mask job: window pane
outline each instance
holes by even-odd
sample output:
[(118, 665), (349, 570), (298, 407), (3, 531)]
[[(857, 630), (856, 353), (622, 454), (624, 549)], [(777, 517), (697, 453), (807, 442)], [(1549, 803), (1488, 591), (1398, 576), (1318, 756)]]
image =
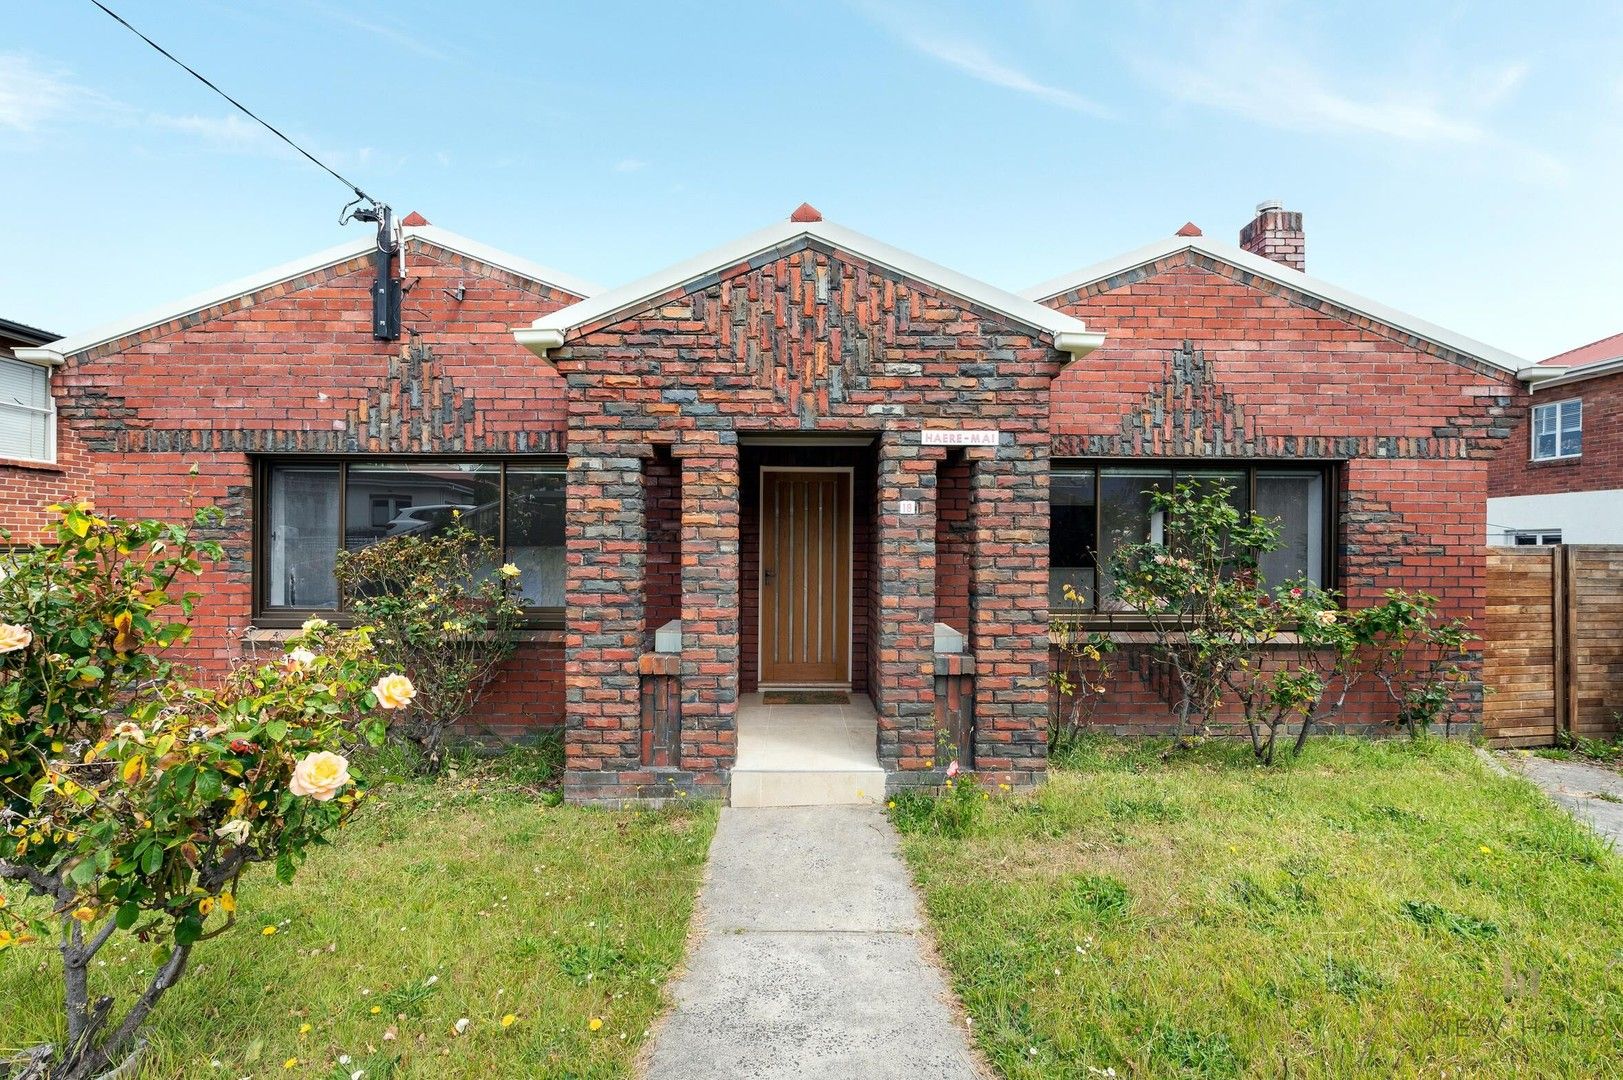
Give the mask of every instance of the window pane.
[(1265, 582), (1276, 585), (1301, 576), (1323, 585), (1323, 476), (1318, 472), (1259, 471), (1256, 482), (1257, 512), (1280, 529), (1280, 546), (1278, 550), (1263, 555), (1259, 561), (1260, 574)]
[(1051, 477), (1050, 562), (1050, 608), (1060, 611), (1077, 606), (1064, 598), (1064, 588), (1068, 583), (1077, 594), (1081, 607), (1091, 609), (1095, 577), (1095, 556), (1094, 549), (1097, 512), (1094, 473), (1090, 470), (1079, 473), (1056, 473)]
[(0, 358), (0, 456), (37, 460), (45, 460), (50, 456), (49, 430), (52, 419), (47, 369), (35, 364)]
[(1581, 401), (1573, 400), (1560, 404), (1560, 426), (1559, 439), (1561, 456), (1578, 456), (1581, 452)]
[(1171, 471), (1167, 469), (1113, 468), (1102, 470), (1098, 498), (1100, 549), (1097, 556), (1099, 584), (1099, 607), (1111, 610), (1125, 610), (1122, 604), (1113, 597), (1114, 583), (1109, 573), (1110, 561), (1123, 546), (1149, 541), (1165, 543), (1164, 513), (1151, 511), (1151, 491), (1168, 491), (1171, 487)]
[(447, 528), (454, 519), (495, 543), (499, 535), (500, 465), (481, 463), (431, 463), (385, 462), (350, 465), (347, 478), (344, 548), (351, 551), (362, 549), (383, 539), (403, 535), (431, 535)]
[(337, 466), (275, 466), (270, 475), (267, 512), (269, 548), (266, 567), (270, 605), (304, 608), (334, 608), (337, 603), (337, 587), (333, 572), (338, 547), (339, 471)]
[(1199, 495), (1215, 494), (1221, 486), (1229, 489), (1228, 501), (1243, 515), (1248, 513), (1250, 496), (1247, 474), (1243, 471), (1180, 469), (1175, 476), (1176, 483), (1193, 485)]
[(561, 608), (564, 603), (565, 475), (555, 468), (511, 466), (507, 475), (506, 546), (505, 558), (521, 570), (520, 585), (524, 605), (531, 607)]
[(1554, 406), (1546, 405), (1535, 406), (1533, 414), (1534, 428), (1535, 432), (1540, 435), (1553, 432), (1555, 428), (1556, 415)]
[(1537, 437), (1535, 443), (1535, 458), (1548, 458), (1556, 456), (1556, 435), (1552, 432), (1547, 433), (1540, 433)]

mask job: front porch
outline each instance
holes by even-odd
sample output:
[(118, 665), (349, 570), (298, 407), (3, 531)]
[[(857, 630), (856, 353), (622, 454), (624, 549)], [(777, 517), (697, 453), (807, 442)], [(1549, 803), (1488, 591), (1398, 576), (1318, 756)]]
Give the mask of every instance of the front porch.
[[(811, 219), (741, 244), (698, 272), (691, 265), (546, 317), (519, 335), (566, 378), (570, 417), (566, 549), (566, 794), (573, 801), (624, 803), (704, 793), (745, 802), (873, 799), (902, 786), (939, 786), (952, 758), (1017, 787), (1037, 783), (1045, 768), (1049, 660), (1046, 637), (1049, 383), (1068, 358), (1098, 344), (1077, 321)], [(866, 694), (850, 715), (781, 715), (747, 695), (786, 686)]]

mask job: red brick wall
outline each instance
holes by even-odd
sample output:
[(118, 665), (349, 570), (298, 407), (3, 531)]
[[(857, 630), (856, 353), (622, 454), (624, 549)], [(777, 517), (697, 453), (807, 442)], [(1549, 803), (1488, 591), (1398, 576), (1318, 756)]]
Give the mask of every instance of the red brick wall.
[[(97, 505), (119, 515), (183, 518), (193, 503), (214, 503), (227, 510), (227, 524), (217, 532), (228, 556), (201, 579), (196, 635), (180, 656), (205, 670), (220, 671), (240, 655), (252, 616), (251, 575), (252, 460), (271, 454), (562, 453), (562, 381), (512, 340), (511, 329), (575, 298), (413, 238), (407, 253), (413, 284), (404, 301), (405, 334), (399, 342), (374, 342), (370, 332), (371, 261), (359, 258), (73, 357), (53, 378), (60, 412), (59, 441), (66, 473), (0, 469), (5, 527), (18, 533), (37, 526), (39, 500), (78, 492), (95, 462)], [(483, 718), (508, 728), (559, 721), (561, 714), (560, 635), (523, 647), (503, 682), (493, 689)], [(467, 290), (460, 304), (446, 293), (459, 285)]]
[[(1519, 408), (1514, 377), (1370, 323), (1187, 252), (1050, 302), (1106, 334), (1106, 346), (1066, 370), (1053, 385), (1053, 425), (1055, 458), (1286, 459), (1343, 463), (1338, 560), (1350, 603), (1376, 601), (1387, 587), (1422, 589), (1441, 597), (1448, 612), (1482, 626), (1485, 592), (1482, 534), (1488, 468)], [(1104, 717), (1118, 723), (1142, 723), (1156, 690), (1142, 685), (1105, 704)], [(1473, 719), (1481, 707), (1479, 686), (1462, 699), (1462, 710)]]
[(644, 461), (644, 479), (647, 489), (647, 574), (646, 578), (647, 618), (650, 629), (656, 629), (681, 615), (681, 530), (682, 480), (680, 463), (665, 454)]
[(937, 475), (936, 561), (936, 619), (965, 634), (970, 621), (970, 585), (973, 551), (973, 534), (970, 513), (970, 463), (961, 456), (941, 463)]
[[(1623, 428), (1615, 420), (1623, 414), (1623, 372), (1522, 395), (1526, 411), (1517, 419), (1501, 452), (1494, 458), (1489, 477), (1489, 493), (1496, 497), (1521, 495), (1623, 489)], [(1579, 398), (1583, 403), (1582, 454), (1579, 458), (1531, 461), (1530, 418), (1532, 406)]]

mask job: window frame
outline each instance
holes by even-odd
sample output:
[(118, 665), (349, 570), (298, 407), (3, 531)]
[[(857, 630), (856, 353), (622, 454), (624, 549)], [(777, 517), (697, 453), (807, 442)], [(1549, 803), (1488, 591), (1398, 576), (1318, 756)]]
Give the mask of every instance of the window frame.
[[(1581, 458), (1584, 414), (1584, 400), (1580, 397), (1571, 397), (1552, 401), (1533, 404), (1529, 416), (1530, 462), (1574, 461)], [(1566, 454), (1561, 452), (1562, 436), (1561, 407), (1575, 403), (1578, 407), (1578, 423), (1576, 428), (1579, 439), (1579, 448), (1576, 453)], [(1541, 412), (1553, 411), (1555, 418), (1554, 432), (1555, 442), (1555, 453), (1541, 456), (1538, 451), (1538, 418)]]
[(0, 413), (5, 409), (14, 409), (23, 412), (43, 416), (45, 420), (44, 456), (38, 457), (23, 455), (0, 455), (10, 460), (52, 465), (57, 464), (57, 429), (58, 415), (52, 385), (53, 365), (35, 363), (0, 351), (0, 362), (11, 363), (42, 372), (44, 379), (44, 406), (36, 406), (0, 401)]
[[(1244, 471), (1246, 477), (1247, 506), (1256, 507), (1257, 475), (1262, 472), (1297, 471), (1318, 474), (1321, 478), (1322, 520), (1321, 557), (1324, 574), (1323, 589), (1339, 592), (1342, 584), (1342, 569), (1340, 557), (1341, 506), (1345, 462), (1304, 459), (1092, 458), (1054, 458), (1050, 466), (1050, 474), (1076, 474), (1092, 471), (1096, 503), (1093, 545), (1096, 560), (1100, 540), (1101, 516), (1097, 510), (1103, 471), (1110, 468), (1129, 467), (1165, 469), (1171, 472), (1170, 483), (1175, 487), (1183, 478), (1179, 471), (1211, 473)], [(1130, 628), (1149, 624), (1140, 612), (1100, 610), (1097, 593), (1100, 576), (1095, 565), (1095, 591), (1091, 608), (1076, 615), (1081, 624)]]
[[(498, 483), (498, 548), (505, 551), (508, 467), (517, 466), (555, 470), (567, 478), (567, 458), (559, 455), (336, 454), (332, 455), (261, 455), (253, 459), (253, 493), (251, 513), (251, 574), (253, 626), (266, 629), (296, 628), (309, 618), (325, 618), (339, 625), (353, 625), (353, 613), (341, 606), (333, 608), (313, 608), (274, 606), (269, 603), (269, 578), (264, 572), (269, 556), (269, 503), (271, 471), (278, 466), (338, 466), (338, 538), (341, 551), (347, 522), (347, 484), (350, 465), (377, 463), (411, 465), (474, 464), (499, 466)], [(564, 627), (564, 607), (525, 608), (520, 625), (529, 630), (558, 630)]]

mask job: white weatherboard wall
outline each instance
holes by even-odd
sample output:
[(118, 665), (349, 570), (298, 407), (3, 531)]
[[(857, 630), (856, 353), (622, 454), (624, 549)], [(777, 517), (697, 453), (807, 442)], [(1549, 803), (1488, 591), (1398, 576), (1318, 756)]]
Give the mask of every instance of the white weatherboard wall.
[(1509, 534), (1519, 532), (1560, 531), (1563, 542), (1569, 544), (1623, 544), (1623, 488), (1597, 491), (1556, 493), (1490, 498), (1487, 504), (1487, 542), (1491, 545), (1507, 545), (1512, 542)]

